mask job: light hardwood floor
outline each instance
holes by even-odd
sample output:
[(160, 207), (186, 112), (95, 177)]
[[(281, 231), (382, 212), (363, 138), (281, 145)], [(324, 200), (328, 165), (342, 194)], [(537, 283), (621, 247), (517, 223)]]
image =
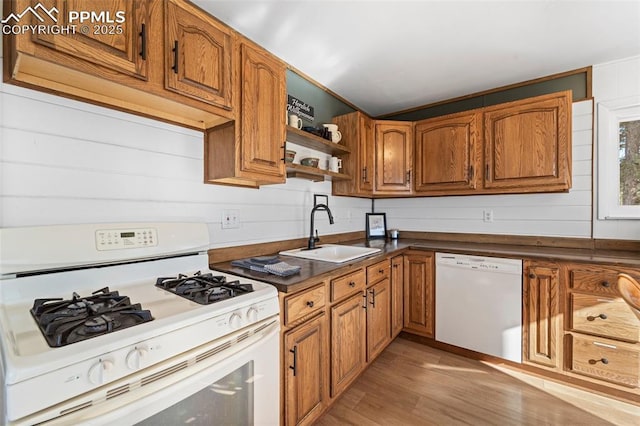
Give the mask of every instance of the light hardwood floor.
[(640, 407), (572, 388), (508, 369), (459, 356), (400, 338), (394, 341), (316, 424), (318, 426), (347, 425), (519, 425), (640, 425)]

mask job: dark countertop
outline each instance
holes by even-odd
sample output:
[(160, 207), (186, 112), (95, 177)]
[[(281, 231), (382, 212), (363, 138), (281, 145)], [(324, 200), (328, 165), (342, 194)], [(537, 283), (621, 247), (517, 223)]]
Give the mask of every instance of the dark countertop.
[(340, 244), (367, 247), (375, 247), (383, 249), (380, 253), (340, 264), (336, 263), (309, 260), (287, 256), (279, 256), (281, 260), (291, 265), (298, 265), (302, 268), (300, 273), (287, 277), (281, 277), (271, 274), (252, 271), (233, 266), (228, 261), (209, 265), (211, 269), (266, 282), (275, 286), (280, 292), (293, 293), (307, 288), (316, 284), (330, 275), (335, 276), (338, 270), (343, 269), (345, 274), (356, 268), (367, 266), (406, 249), (418, 249), (445, 252), (500, 257), (527, 258), (552, 261), (566, 261), (604, 263), (620, 266), (640, 268), (640, 253), (611, 250), (597, 250), (494, 244), (463, 242), (450, 242), (408, 239), (398, 240), (374, 240), (368, 241), (360, 240), (343, 242)]

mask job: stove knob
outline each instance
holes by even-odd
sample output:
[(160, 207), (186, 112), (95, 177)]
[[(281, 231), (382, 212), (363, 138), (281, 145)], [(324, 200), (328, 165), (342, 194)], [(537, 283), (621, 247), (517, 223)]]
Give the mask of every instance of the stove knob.
[(229, 323), (232, 329), (237, 329), (241, 327), (242, 323), (242, 318), (239, 314), (234, 312), (235, 313), (232, 313), (229, 319)]
[(248, 321), (252, 323), (258, 321), (258, 309), (254, 307), (250, 307), (247, 311), (246, 316)]
[(88, 376), (89, 381), (94, 384), (102, 384), (109, 380), (109, 374), (110, 370), (112, 370), (114, 365), (112, 361), (107, 359), (101, 359), (89, 369)]
[(132, 370), (136, 370), (142, 367), (144, 359), (148, 353), (148, 349), (141, 347), (136, 347), (126, 355), (126, 364), (128, 368)]

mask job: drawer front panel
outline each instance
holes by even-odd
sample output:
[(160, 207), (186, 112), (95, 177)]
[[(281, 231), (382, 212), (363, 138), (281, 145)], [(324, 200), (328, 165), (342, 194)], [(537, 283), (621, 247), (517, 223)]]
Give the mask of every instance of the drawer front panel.
[(285, 299), (284, 307), (285, 313), (285, 323), (288, 324), (293, 322), (307, 315), (322, 309), (325, 305), (326, 295), (324, 282), (322, 284)]
[(640, 369), (640, 348), (605, 339), (594, 338), (572, 335), (572, 362), (571, 367), (573, 372), (625, 386), (635, 388), (639, 387)]
[(577, 293), (571, 293), (572, 330), (576, 331), (635, 342), (640, 341), (640, 322), (623, 299), (596, 296)]
[(380, 281), (385, 278), (390, 278), (390, 261), (391, 260), (387, 259), (367, 267), (367, 285), (370, 285)]
[(618, 271), (612, 269), (598, 268), (590, 269), (586, 268), (584, 269), (572, 269), (569, 274), (570, 286), (573, 290), (577, 290), (597, 294), (607, 295), (613, 297), (618, 297), (617, 277)]
[(335, 279), (331, 281), (331, 300), (332, 302), (359, 291), (363, 291), (365, 284), (365, 273), (363, 269), (360, 269), (356, 271)]

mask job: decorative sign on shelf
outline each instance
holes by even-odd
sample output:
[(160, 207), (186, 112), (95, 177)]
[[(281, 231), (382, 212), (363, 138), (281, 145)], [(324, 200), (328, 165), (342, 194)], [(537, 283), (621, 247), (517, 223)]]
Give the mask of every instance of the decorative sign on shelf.
[(287, 109), (288, 113), (297, 114), (299, 117), (312, 122), (314, 121), (314, 108), (311, 106), (288, 94), (288, 100)]

